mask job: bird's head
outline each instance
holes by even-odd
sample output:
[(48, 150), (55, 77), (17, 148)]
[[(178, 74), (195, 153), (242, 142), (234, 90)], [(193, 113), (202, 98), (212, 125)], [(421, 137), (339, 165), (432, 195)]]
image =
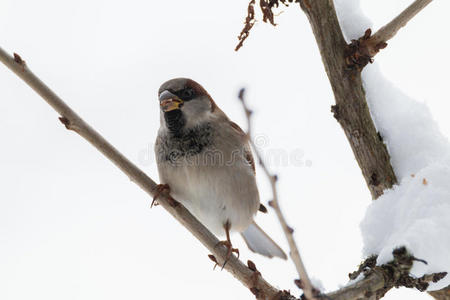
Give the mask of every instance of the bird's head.
[(165, 127), (170, 131), (176, 133), (180, 131), (184, 128), (190, 128), (200, 124), (208, 120), (212, 115), (216, 109), (216, 105), (210, 96), (202, 86), (193, 80), (186, 78), (174, 78), (162, 84), (158, 92), (161, 112), (161, 126)]

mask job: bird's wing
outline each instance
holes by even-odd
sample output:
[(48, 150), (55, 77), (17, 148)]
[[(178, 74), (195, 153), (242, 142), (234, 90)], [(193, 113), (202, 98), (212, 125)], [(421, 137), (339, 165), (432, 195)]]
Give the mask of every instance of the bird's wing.
[[(251, 167), (253, 171), (254, 175), (256, 175), (256, 172), (255, 163), (251, 149), (248, 141), (245, 141), (244, 152), (245, 158), (248, 163)], [(229, 121), (232, 128), (241, 136), (246, 139), (248, 139), (248, 137), (246, 133), (235, 123), (231, 121)], [(267, 213), (267, 208), (262, 204), (261, 203), (258, 210), (263, 213)]]
[[(251, 149), (248, 141), (245, 141), (244, 152), (245, 158), (252, 169), (254, 174), (256, 174), (255, 163)], [(246, 133), (235, 123), (231, 121), (230, 120), (230, 124), (233, 129), (241, 136), (245, 139), (247, 139), (248, 138)]]

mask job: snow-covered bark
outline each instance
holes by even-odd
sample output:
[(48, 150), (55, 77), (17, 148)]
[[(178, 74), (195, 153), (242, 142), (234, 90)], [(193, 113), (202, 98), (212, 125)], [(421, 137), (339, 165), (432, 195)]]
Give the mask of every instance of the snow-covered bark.
[[(391, 162), (399, 183), (386, 192), (370, 205), (361, 226), (364, 243), (364, 255), (378, 254), (378, 265), (392, 260), (392, 249), (403, 245), (418, 258), (426, 260), (428, 264), (416, 261), (410, 273), (418, 277), (435, 272), (450, 271), (450, 183), (450, 149), (448, 141), (441, 133), (428, 108), (425, 104), (412, 99), (384, 78), (375, 62), (364, 69), (362, 76), (367, 101), (376, 126), (387, 146), (391, 157)], [(364, 15), (359, 6), (359, 0), (335, 0), (338, 17), (347, 40), (356, 39), (364, 34), (365, 30), (371, 26), (370, 22)], [(450, 285), (450, 277), (448, 276), (438, 282), (430, 285), (429, 290), (437, 290)]]

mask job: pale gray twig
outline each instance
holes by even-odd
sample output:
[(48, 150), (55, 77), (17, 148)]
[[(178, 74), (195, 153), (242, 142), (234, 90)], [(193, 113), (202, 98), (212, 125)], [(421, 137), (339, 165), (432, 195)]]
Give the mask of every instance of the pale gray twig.
[(430, 3), (433, 1), (431, 0), (416, 0), (389, 23), (379, 29), (370, 39), (370, 43), (374, 45), (378, 45), (378, 44), (387, 42), (389, 40), (403, 27), (418, 13)]
[(307, 299), (310, 300), (315, 299), (314, 294), (314, 288), (310, 280), (302, 260), (296, 243), (293, 234), (293, 229), (288, 224), (282, 212), (279, 204), (277, 188), (277, 176), (271, 173), (265, 164), (259, 151), (252, 138), (251, 116), (252, 112), (248, 107), (244, 98), (245, 89), (241, 89), (238, 96), (241, 102), (246, 115), (247, 123), (247, 134), (249, 142), (254, 150), (259, 163), (265, 174), (268, 178), (270, 182), (272, 191), (272, 200), (268, 203), (275, 211), (288, 243), (290, 250), (290, 256), (295, 266), (301, 281), (301, 285)]

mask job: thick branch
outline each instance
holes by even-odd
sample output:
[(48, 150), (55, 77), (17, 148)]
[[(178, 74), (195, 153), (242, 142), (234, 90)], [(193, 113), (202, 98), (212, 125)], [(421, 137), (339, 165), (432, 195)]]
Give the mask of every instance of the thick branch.
[[(135, 183), (151, 196), (155, 196), (157, 184), (135, 165), (125, 157), (79, 116), (37, 77), (28, 69), (24, 61), (16, 54), (12, 57), (0, 48), (0, 60), (10, 69), (30, 86), (34, 90), (51, 106), (61, 115), (60, 119), (67, 128), (74, 131), (89, 142), (126, 174)], [(219, 240), (186, 209), (181, 204), (174, 207), (169, 204), (170, 201), (167, 194), (161, 194), (158, 201), (166, 210), (186, 228), (212, 253), (219, 264), (222, 265), (227, 253), (227, 248), (223, 246), (218, 246)], [(271, 285), (260, 276), (257, 276), (255, 281), (254, 272), (234, 256), (226, 264), (225, 269), (250, 289), (256, 290), (262, 295), (276, 299), (296, 299), (285, 292), (280, 291)]]
[(385, 289), (386, 280), (383, 273), (378, 270), (373, 272), (367, 276), (363, 279), (351, 285), (344, 287), (337, 291), (327, 294), (331, 299), (335, 300), (362, 299), (366, 299), (370, 300), (377, 299), (376, 296), (377, 292)]
[[(396, 177), (390, 162), (390, 157), (382, 139), (382, 133), (377, 133), (371, 117), (367, 105), (361, 79), (360, 68), (348, 68), (346, 57), (348, 48), (343, 37), (332, 0), (301, 0), (300, 5), (310, 21), (335, 98), (337, 104), (331, 108), (335, 117), (342, 126), (374, 199), (382, 195), (384, 189), (391, 188), (397, 181)], [(432, 0), (417, 0), (400, 15), (374, 35), (376, 40), (373, 44), (378, 47), (390, 38), (415, 15)], [(430, 294), (437, 299), (450, 299), (450, 286), (445, 289)], [(365, 37), (370, 39), (370, 32), (366, 32)]]
[(347, 46), (340, 27), (332, 0), (316, 0), (312, 1), (302, 0), (300, 5), (308, 17), (322, 57), (323, 62), (335, 96), (336, 105), (332, 106), (332, 111), (345, 133), (374, 200), (383, 193), (383, 190), (390, 188), (397, 180), (390, 162), (390, 157), (385, 145), (372, 120), (365, 97), (360, 72), (355, 70), (350, 70), (347, 66), (344, 53)]
[(244, 94), (245, 90), (241, 89), (239, 93), (239, 98), (243, 106), (247, 120), (247, 134), (249, 142), (254, 150), (260, 165), (270, 182), (272, 191), (272, 199), (269, 204), (275, 211), (288, 243), (290, 250), (290, 255), (298, 273), (300, 280), (300, 284), (299, 285), (303, 290), (307, 299), (311, 300), (315, 299), (315, 295), (318, 291), (314, 289), (302, 260), (296, 243), (293, 234), (293, 229), (288, 225), (279, 205), (277, 187), (277, 176), (271, 173), (264, 162), (262, 157), (252, 139), (251, 120), (251, 116), (252, 112), (246, 104)]
[[(335, 293), (327, 294), (334, 299), (381, 299), (391, 288), (395, 287), (404, 286), (410, 288), (415, 288), (421, 291), (425, 291), (428, 287), (430, 282), (437, 282), (448, 275), (446, 272), (428, 274), (419, 278), (410, 276), (409, 273), (414, 261), (425, 263), (427, 262), (416, 258), (407, 251), (405, 247), (394, 249), (392, 253), (394, 258), (392, 261), (380, 266), (376, 266), (377, 256), (370, 257), (360, 265), (357, 271), (348, 275), (352, 280), (357, 279), (360, 275), (364, 275), (364, 279), (350, 286), (346, 287)], [(346, 290), (346, 294), (344, 298), (340, 292)]]

